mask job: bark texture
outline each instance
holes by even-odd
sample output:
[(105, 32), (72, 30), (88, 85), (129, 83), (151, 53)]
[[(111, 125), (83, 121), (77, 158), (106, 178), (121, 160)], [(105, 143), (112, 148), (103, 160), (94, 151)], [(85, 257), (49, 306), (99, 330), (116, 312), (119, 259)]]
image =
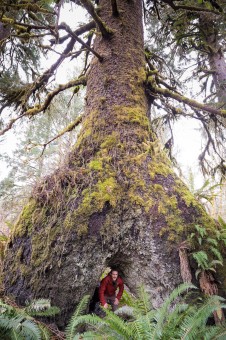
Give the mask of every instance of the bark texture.
[(122, 273), (126, 284), (133, 292), (143, 283), (151, 294), (154, 304), (159, 305), (167, 294), (182, 281), (180, 273), (178, 245), (193, 228), (195, 223), (205, 225), (211, 230), (214, 225), (203, 209), (173, 172), (169, 161), (161, 150), (151, 130), (147, 116), (148, 106), (145, 90), (146, 79), (143, 48), (142, 4), (140, 0), (118, 2), (119, 17), (113, 16), (111, 12), (110, 1), (101, 0), (99, 15), (114, 32), (109, 40), (97, 34), (94, 49), (104, 58), (101, 63), (94, 57), (90, 68), (87, 87), (86, 117), (78, 141), (70, 154), (68, 163), (63, 168), (58, 170), (35, 189), (29, 204), (25, 207), (15, 227), (14, 233), (8, 247), (5, 265), (5, 284), (7, 293), (16, 296), (19, 303), (23, 303), (27, 299), (37, 297), (48, 297), (63, 310), (58, 322), (62, 327), (82, 297), (86, 293), (92, 294), (104, 269), (108, 266), (116, 265)]
[(220, 38), (219, 37), (219, 29), (217, 19), (213, 14), (207, 13), (203, 13), (200, 17), (200, 29), (207, 52), (210, 69), (213, 75), (213, 81), (216, 91), (217, 98), (219, 102), (219, 107), (225, 107), (226, 99), (226, 64), (224, 56), (223, 48), (219, 42)]

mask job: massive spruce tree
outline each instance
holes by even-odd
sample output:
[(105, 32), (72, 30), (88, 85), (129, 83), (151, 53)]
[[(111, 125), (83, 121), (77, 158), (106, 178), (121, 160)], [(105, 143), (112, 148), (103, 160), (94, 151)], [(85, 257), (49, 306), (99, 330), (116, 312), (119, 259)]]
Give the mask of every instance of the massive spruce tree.
[[(77, 141), (70, 153), (67, 162), (35, 188), (28, 203), (24, 208), (16, 224), (8, 246), (5, 263), (5, 281), (6, 293), (14, 295), (19, 303), (37, 297), (50, 297), (53, 303), (61, 308), (62, 312), (59, 324), (63, 325), (75, 306), (84, 294), (93, 292), (104, 269), (108, 266), (117, 266), (122, 273), (129, 288), (133, 291), (141, 284), (145, 285), (151, 294), (155, 305), (159, 305), (164, 297), (177, 285), (182, 281), (191, 281), (195, 263), (191, 263), (193, 270), (189, 267), (186, 253), (190, 246), (186, 241), (189, 234), (195, 230), (195, 224), (205, 227), (213, 239), (216, 232), (215, 224), (181, 181), (175, 174), (169, 160), (161, 148), (149, 122), (148, 116), (154, 100), (159, 96), (170, 97), (211, 115), (224, 116), (226, 112), (213, 106), (201, 104), (183, 96), (165, 82), (151, 63), (146, 64), (144, 49), (142, 0), (100, 1), (97, 8), (88, 0), (81, 0), (81, 5), (93, 16), (93, 21), (73, 31), (65, 22), (55, 25), (43, 23), (43, 18), (38, 18), (39, 25), (28, 24), (21, 19), (20, 26), (26, 29), (26, 38), (30, 41), (36, 38), (31, 34), (32, 30), (38, 30), (40, 38), (42, 30), (49, 30), (54, 37), (51, 41), (52, 46), (68, 41), (67, 45), (58, 60), (43, 74), (36, 78), (34, 82), (26, 84), (17, 89), (16, 95), (11, 96), (7, 88), (2, 100), (5, 104), (14, 104), (21, 109), (19, 117), (12, 118), (4, 128), (3, 133), (10, 129), (17, 120), (27, 116), (33, 117), (47, 108), (53, 97), (66, 88), (87, 84), (86, 106), (83, 117), (72, 123), (66, 130), (71, 131), (82, 119), (82, 127)], [(59, 65), (66, 59), (80, 54), (84, 50), (93, 54), (90, 66), (86, 65), (80, 77), (50, 91), (45, 99), (42, 96), (38, 103), (33, 101), (36, 93), (44, 88)], [(19, 25), (16, 18), (9, 22), (7, 8), (3, 15), (5, 23), (14, 27)], [(78, 36), (92, 28), (86, 43)], [(29, 6), (26, 2), (22, 10), (32, 11), (37, 4)], [(78, 52), (73, 50), (76, 40), (83, 46)], [(9, 31), (2, 41), (6, 50)], [(91, 46), (89, 38), (94, 32), (96, 38)], [(43, 13), (51, 14), (51, 10), (41, 8)], [(225, 281), (221, 282), (220, 293), (225, 285)], [(59, 36), (59, 30), (66, 32), (64, 36)], [(218, 277), (224, 277), (222, 268)], [(21, 32), (15, 37), (20, 39)]]

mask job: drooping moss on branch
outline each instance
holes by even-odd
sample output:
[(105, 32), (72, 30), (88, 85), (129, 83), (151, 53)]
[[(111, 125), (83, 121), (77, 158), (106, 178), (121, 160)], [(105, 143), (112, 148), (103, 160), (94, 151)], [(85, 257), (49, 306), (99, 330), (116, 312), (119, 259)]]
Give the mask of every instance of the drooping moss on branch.
[(180, 94), (176, 92), (170, 91), (170, 90), (166, 88), (162, 88), (158, 86), (154, 85), (153, 88), (154, 92), (155, 92), (158, 94), (162, 94), (163, 96), (171, 98), (177, 100), (177, 101), (188, 105), (195, 108), (205, 111), (211, 113), (209, 114), (219, 115), (223, 117), (226, 116), (226, 110), (221, 109), (217, 109), (208, 105), (200, 103), (200, 102), (194, 100)]
[[(35, 105), (34, 107), (30, 108), (15, 118), (11, 119), (7, 126), (2, 130), (0, 132), (0, 136), (4, 134), (11, 129), (14, 124), (23, 117), (32, 117), (43, 111), (45, 111), (49, 106), (55, 96), (66, 89), (77, 86), (81, 85), (85, 86), (86, 84), (86, 77), (82, 76), (84, 77), (79, 77), (78, 79), (72, 80), (65, 84), (61, 84), (51, 92), (48, 94), (43, 104)], [(25, 96), (26, 94), (27, 87), (24, 87), (21, 93)], [(57, 138), (63, 135), (64, 134), (60, 132), (58, 136), (55, 137)], [(70, 131), (71, 126), (67, 128), (70, 129), (66, 131)], [(30, 90), (30, 87), (28, 87), (28, 90)], [(77, 123), (74, 123), (74, 125), (77, 125)]]

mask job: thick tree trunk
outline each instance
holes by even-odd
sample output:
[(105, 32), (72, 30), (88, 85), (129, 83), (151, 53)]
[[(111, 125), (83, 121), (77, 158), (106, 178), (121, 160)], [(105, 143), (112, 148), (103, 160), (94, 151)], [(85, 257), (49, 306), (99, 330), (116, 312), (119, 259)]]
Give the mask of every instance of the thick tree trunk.
[(106, 39), (97, 34), (94, 49), (105, 58), (101, 63), (94, 57), (91, 65), (88, 79), (85, 117), (82, 131), (65, 167), (57, 171), (35, 190), (29, 204), (24, 209), (16, 225), (15, 230), (9, 245), (5, 265), (5, 283), (7, 293), (15, 295), (21, 304), (28, 298), (41, 297), (50, 297), (53, 303), (61, 307), (62, 315), (59, 324), (63, 324), (84, 294), (93, 292), (104, 269), (108, 266), (116, 265), (122, 273), (129, 288), (133, 291), (141, 284), (145, 285), (150, 293), (155, 305), (159, 305), (167, 294), (182, 281), (180, 273), (178, 246), (195, 224), (213, 227), (213, 223), (180, 180), (174, 174), (168, 159), (160, 149), (150, 128), (147, 116), (148, 106), (144, 86), (146, 78), (144, 61), (141, 0), (129, 1), (125, 0), (119, 1), (119, 18), (111, 15), (110, 1), (100, 0), (100, 16), (114, 32), (110, 39)]

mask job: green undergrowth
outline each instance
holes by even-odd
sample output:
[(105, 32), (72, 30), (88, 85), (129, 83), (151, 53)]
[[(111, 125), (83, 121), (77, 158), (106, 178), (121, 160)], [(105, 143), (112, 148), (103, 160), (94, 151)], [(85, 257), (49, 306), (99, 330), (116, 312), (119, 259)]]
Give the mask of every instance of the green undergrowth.
[(56, 315), (60, 313), (60, 309), (55, 306), (51, 306), (50, 300), (44, 299), (33, 300), (30, 304), (28, 304), (23, 308), (16, 305), (14, 301), (12, 301), (5, 297), (6, 302), (0, 299), (0, 311), (1, 315), (0, 322), (0, 335), (2, 340), (18, 339), (25, 340), (31, 339), (34, 340), (41, 340), (48, 339), (52, 338), (51, 328), (47, 325), (34, 317), (51, 317)]
[[(225, 321), (222, 324), (209, 326), (208, 321), (212, 314), (218, 312), (219, 308), (225, 308), (224, 299), (214, 295), (207, 298), (202, 297), (195, 291), (196, 287), (192, 284), (184, 283), (179, 286), (172, 291), (159, 308), (153, 308), (151, 299), (143, 287), (140, 287), (136, 297), (129, 295), (125, 296), (125, 304), (114, 313), (106, 308), (104, 318), (94, 314), (85, 314), (89, 301), (89, 296), (84, 296), (77, 307), (69, 323), (66, 328), (66, 339), (123, 339), (127, 340), (166, 339), (184, 339), (188, 340), (197, 339), (225, 339)], [(81, 324), (84, 328), (81, 331)]]

